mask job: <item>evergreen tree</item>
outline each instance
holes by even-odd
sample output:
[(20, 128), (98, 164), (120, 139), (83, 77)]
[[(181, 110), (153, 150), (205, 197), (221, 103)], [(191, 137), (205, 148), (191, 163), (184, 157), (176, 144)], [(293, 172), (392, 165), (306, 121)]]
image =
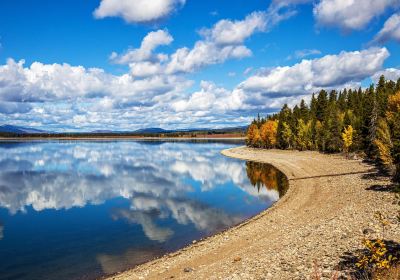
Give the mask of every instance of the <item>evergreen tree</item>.
[(300, 117), (304, 122), (308, 122), (310, 118), (310, 112), (308, 107), (305, 101), (304, 100), (303, 98), (300, 103)]
[(372, 85), (364, 91), (361, 87), (357, 89), (344, 89), (340, 92), (332, 91), (328, 93), (324, 90), (319, 91), (318, 95), (312, 94), (309, 108), (303, 100), (291, 110), (286, 103), (279, 113), (261, 119), (259, 114), (249, 127), (247, 134), (247, 145), (255, 147), (259, 147), (288, 149), (295, 148), (301, 150), (317, 150), (326, 152), (353, 151), (361, 151), (388, 170), (395, 170), (395, 179), (400, 182), (400, 78), (395, 82), (388, 80), (381, 76), (376, 86)]
[(321, 90), (318, 95), (317, 99), (316, 110), (316, 116), (317, 120), (321, 121), (325, 120), (324, 119), (328, 104), (327, 92), (325, 90)]
[(337, 102), (338, 106), (341, 111), (346, 111), (347, 109), (346, 98), (347, 100), (347, 91), (345, 88), (342, 93), (342, 90), (339, 94)]
[(279, 114), (279, 118), (277, 132), (277, 144), (279, 148), (284, 149), (289, 148), (290, 144), (290, 139), (286, 139), (286, 135), (284, 130), (289, 128), (291, 133), (292, 131), (290, 125), (292, 118), (292, 112), (286, 103), (283, 107)]
[(341, 144), (341, 132), (342, 128), (340, 118), (338, 113), (335, 107), (333, 107), (330, 111), (326, 118), (324, 122), (324, 129), (329, 130), (324, 132), (325, 151), (332, 152), (336, 152), (340, 151), (342, 145)]
[(395, 88), (395, 92), (399, 92), (400, 90), (400, 78), (398, 78)]
[(310, 117), (312, 118), (316, 118), (317, 106), (317, 98), (316, 100), (315, 95), (313, 92), (310, 104)]
[(390, 88), (388, 84), (387, 85), (383, 75), (381, 75), (377, 86), (376, 91), (375, 102), (377, 102), (378, 109), (377, 113), (379, 117), (383, 117), (385, 114), (387, 106), (389, 92), (390, 92), (389, 88)]

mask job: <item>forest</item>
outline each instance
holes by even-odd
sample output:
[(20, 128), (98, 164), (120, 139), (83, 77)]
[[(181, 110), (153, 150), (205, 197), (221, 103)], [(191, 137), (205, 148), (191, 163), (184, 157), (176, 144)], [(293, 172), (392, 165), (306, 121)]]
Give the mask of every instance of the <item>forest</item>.
[(375, 162), (386, 172), (393, 176), (395, 181), (400, 182), (400, 78), (395, 82), (391, 80), (387, 80), (382, 75), (377, 84), (365, 89), (344, 89), (338, 92), (334, 90), (328, 91), (320, 90), (317, 94), (313, 94), (309, 105), (303, 100), (291, 109), (286, 103), (278, 113), (262, 118), (256, 117), (247, 130), (246, 143), (249, 147), (269, 149), (274, 148), (282, 149), (312, 150), (330, 153), (344, 152), (348, 155), (352, 153), (360, 154), (365, 158)]

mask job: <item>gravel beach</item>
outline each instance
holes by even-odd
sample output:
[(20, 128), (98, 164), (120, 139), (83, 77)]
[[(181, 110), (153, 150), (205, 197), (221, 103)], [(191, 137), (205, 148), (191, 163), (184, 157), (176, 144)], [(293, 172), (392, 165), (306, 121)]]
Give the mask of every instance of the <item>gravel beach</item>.
[(389, 179), (377, 175), (375, 167), (359, 160), (347, 159), (340, 155), (328, 155), (315, 152), (307, 152), (272, 150), (258, 150), (242, 147), (221, 151), (225, 156), (254, 161), (270, 163), (285, 173), (289, 180), (290, 187), (286, 195), (270, 208), (240, 225), (204, 240), (195, 242), (188, 247), (109, 278), (117, 280), (128, 279), (310, 279), (314, 263), (318, 263), (324, 280), (328, 278), (347, 252), (354, 252), (362, 247), (361, 241), (365, 234), (377, 234), (375, 214), (378, 210), (394, 222), (385, 232), (386, 238), (400, 244), (400, 225), (394, 221), (399, 206), (393, 205), (394, 197), (393, 193), (384, 190), (390, 183)]

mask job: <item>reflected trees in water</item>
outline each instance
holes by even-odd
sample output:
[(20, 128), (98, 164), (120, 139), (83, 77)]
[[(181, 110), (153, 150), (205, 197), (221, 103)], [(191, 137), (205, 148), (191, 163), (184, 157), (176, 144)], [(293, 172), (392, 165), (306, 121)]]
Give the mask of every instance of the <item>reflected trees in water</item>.
[(261, 188), (265, 188), (268, 190), (274, 190), (278, 191), (280, 197), (282, 197), (286, 192), (288, 188), (288, 181), (285, 175), (281, 172), (269, 164), (257, 162), (247, 161), (246, 164), (246, 169), (247, 175), (251, 184), (260, 192)]

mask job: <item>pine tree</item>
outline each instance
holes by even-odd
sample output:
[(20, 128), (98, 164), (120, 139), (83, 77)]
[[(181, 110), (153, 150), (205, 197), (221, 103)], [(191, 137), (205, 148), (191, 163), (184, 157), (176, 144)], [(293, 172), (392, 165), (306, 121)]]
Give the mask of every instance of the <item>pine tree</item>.
[(344, 92), (340, 92), (339, 95), (337, 103), (340, 110), (342, 111), (346, 111), (347, 109), (346, 98), (347, 100), (347, 92), (346, 88), (342, 91)]
[(321, 90), (319, 94), (318, 93), (316, 108), (316, 116), (317, 120), (322, 121), (324, 120), (325, 116), (325, 114), (328, 104), (327, 92), (325, 90)]
[(316, 118), (317, 106), (317, 98), (316, 100), (315, 95), (313, 92), (310, 104), (310, 117), (312, 118)]
[(328, 124), (326, 126), (329, 131), (328, 136), (326, 136), (326, 151), (331, 152), (339, 152), (341, 147), (341, 135), (342, 127), (339, 114), (338, 113), (334, 107), (329, 115), (329, 120), (327, 120)]
[(291, 110), (286, 103), (279, 113), (263, 118), (257, 117), (250, 126), (247, 135), (247, 142), (249, 146), (270, 148), (277, 147), (283, 149), (296, 148), (300, 150), (312, 149), (326, 152), (353, 151), (362, 151), (371, 159), (376, 160), (380, 165), (389, 170), (395, 167), (395, 179), (400, 183), (400, 78), (395, 82), (388, 80), (381, 76), (376, 87), (372, 85), (364, 90), (360, 87), (356, 89), (344, 89), (340, 92), (332, 91), (328, 93), (324, 90), (319, 91), (318, 95), (312, 94), (310, 106), (303, 100)]
[(285, 123), (290, 129), (291, 132), (292, 130), (290, 124), (292, 120), (292, 113), (290, 109), (287, 104), (284, 104), (279, 114), (279, 119), (277, 131), (277, 146), (282, 149), (285, 149), (289, 147), (288, 143), (289, 143), (284, 133), (284, 130), (287, 129), (284, 125)]
[(324, 151), (325, 147), (324, 137), (324, 133), (323, 126), (321, 122), (317, 120), (315, 120), (314, 133), (313, 139), (314, 137), (314, 145), (313, 145), (316, 150)]
[(304, 122), (308, 122), (310, 118), (310, 111), (305, 101), (304, 100), (303, 98), (300, 103), (300, 117)]
[(389, 91), (390, 93), (390, 85), (386, 83), (386, 81), (383, 75), (381, 75), (376, 89), (376, 96), (375, 96), (378, 108), (378, 112), (377, 113), (379, 117), (383, 117), (385, 114), (387, 106)]
[(399, 92), (400, 90), (400, 78), (398, 78), (395, 88), (395, 92)]

